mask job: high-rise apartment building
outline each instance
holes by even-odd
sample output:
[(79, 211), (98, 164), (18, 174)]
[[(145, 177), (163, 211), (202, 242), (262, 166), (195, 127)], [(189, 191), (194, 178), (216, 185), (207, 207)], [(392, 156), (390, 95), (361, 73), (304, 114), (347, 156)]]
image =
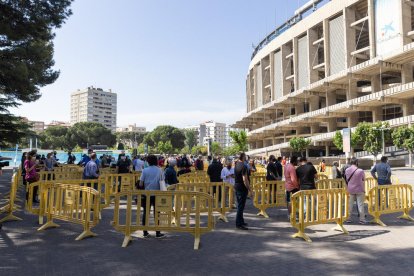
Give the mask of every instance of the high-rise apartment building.
[(228, 129), (225, 123), (219, 123), (211, 121), (210, 121), (205, 122), (198, 125), (186, 127), (186, 129), (194, 130), (196, 132), (197, 136), (198, 145), (205, 145), (206, 141), (207, 141), (206, 138), (211, 138), (213, 142), (218, 142), (222, 148), (229, 146), (228, 145)]
[(71, 94), (71, 123), (72, 125), (78, 122), (95, 122), (100, 123), (112, 131), (116, 131), (117, 105), (117, 94), (112, 92), (110, 88), (108, 92), (102, 89), (91, 86), (85, 89), (76, 91)]

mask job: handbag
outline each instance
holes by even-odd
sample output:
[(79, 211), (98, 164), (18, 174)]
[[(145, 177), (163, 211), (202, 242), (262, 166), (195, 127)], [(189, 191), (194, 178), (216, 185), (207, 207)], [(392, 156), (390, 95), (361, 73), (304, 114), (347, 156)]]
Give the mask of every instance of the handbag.
[(162, 171), (160, 168), (160, 182), (159, 180), (160, 190), (163, 191), (167, 191), (167, 187), (165, 182), (166, 181), (162, 179)]

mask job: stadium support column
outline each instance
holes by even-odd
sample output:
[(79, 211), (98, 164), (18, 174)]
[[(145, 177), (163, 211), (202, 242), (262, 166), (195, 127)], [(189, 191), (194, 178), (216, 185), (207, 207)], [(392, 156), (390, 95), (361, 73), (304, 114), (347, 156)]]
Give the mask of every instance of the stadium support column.
[(371, 59), (375, 58), (376, 54), (376, 50), (375, 33), (375, 22), (374, 15), (375, 13), (374, 8), (375, 10), (374, 2), (376, 1), (372, 0), (368, 0), (368, 13), (369, 31), (369, 35), (370, 53), (370, 57)]
[(403, 102), (402, 106), (403, 112), (403, 116), (406, 116), (413, 115), (414, 113), (413, 99), (412, 98), (410, 99), (404, 99)]
[(382, 121), (383, 111), (382, 107), (380, 106), (378, 107), (374, 107), (372, 110), (372, 116), (373, 122), (375, 122)]
[(410, 64), (404, 64), (401, 71), (401, 76), (402, 84), (404, 84), (408, 83), (413, 82), (413, 66)]
[(402, 35), (400, 36), (401, 40), (401, 47), (412, 42), (410, 38), (406, 34), (412, 30), (411, 21), (412, 21), (411, 10), (412, 1), (398, 1), (400, 8), (402, 16), (402, 19), (400, 23), (401, 24), (400, 29), (401, 31), (402, 29)]
[(291, 86), (289, 81), (285, 79), (290, 75), (290, 60), (286, 59), (286, 55), (287, 57), (291, 52), (289, 48), (286, 44), (285, 44), (281, 46), (282, 63), (283, 85), (282, 89), (283, 91), (283, 96), (290, 94), (291, 90)]
[(326, 77), (330, 75), (330, 57), (329, 50), (330, 52), (329, 41), (330, 40), (329, 33), (329, 19), (325, 19), (324, 21), (323, 19), (323, 24), (324, 42), (324, 51), (325, 69), (325, 75)]
[(348, 128), (350, 128), (355, 127), (358, 123), (358, 113), (350, 113), (347, 118)]
[(346, 54), (344, 58), (345, 58), (345, 63), (347, 68), (348, 68), (355, 65), (356, 63), (356, 59), (351, 56), (351, 54), (356, 48), (356, 43), (355, 39), (356, 35), (356, 31), (355, 28), (352, 28), (348, 26), (355, 21), (355, 12), (353, 8), (344, 8), (343, 11), (344, 16), (343, 17), (343, 21), (345, 33), (344, 41)]
[(293, 66), (294, 70), (293, 75), (294, 73), (294, 90), (297, 90), (298, 88), (298, 51), (298, 39), (299, 38), (295, 37), (293, 39)]

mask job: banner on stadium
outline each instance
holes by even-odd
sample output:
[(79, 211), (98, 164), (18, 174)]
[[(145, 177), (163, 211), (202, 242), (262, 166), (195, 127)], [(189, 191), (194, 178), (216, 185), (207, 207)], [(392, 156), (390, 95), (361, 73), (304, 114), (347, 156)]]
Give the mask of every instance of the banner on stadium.
[(401, 28), (402, 21), (401, 16), (402, 16), (401, 9), (401, 0), (377, 0), (374, 2), (375, 12), (375, 26), (376, 48), (376, 52), (377, 56), (396, 50), (401, 47), (401, 37), (402, 33)]

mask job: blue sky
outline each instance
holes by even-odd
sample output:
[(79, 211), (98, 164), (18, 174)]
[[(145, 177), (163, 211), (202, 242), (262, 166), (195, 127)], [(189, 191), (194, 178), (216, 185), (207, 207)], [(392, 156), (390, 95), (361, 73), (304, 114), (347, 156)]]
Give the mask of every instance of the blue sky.
[(73, 14), (62, 28), (56, 31), (55, 46), (55, 68), (61, 71), (59, 79), (54, 83), (42, 88), (42, 98), (36, 102), (23, 105), (13, 112), (30, 119), (48, 122), (52, 120), (69, 121), (70, 103), (70, 93), (78, 89), (93, 86), (112, 90), (118, 93), (118, 117), (117, 122), (119, 126), (135, 123), (151, 129), (158, 125), (167, 124), (182, 127), (210, 120), (228, 123), (233, 123), (245, 113), (245, 80), (252, 50), (252, 43), (257, 44), (269, 32), (293, 14), (296, 9), (308, 0), (178, 0), (174, 1), (160, 0), (75, 0), (72, 6)]

